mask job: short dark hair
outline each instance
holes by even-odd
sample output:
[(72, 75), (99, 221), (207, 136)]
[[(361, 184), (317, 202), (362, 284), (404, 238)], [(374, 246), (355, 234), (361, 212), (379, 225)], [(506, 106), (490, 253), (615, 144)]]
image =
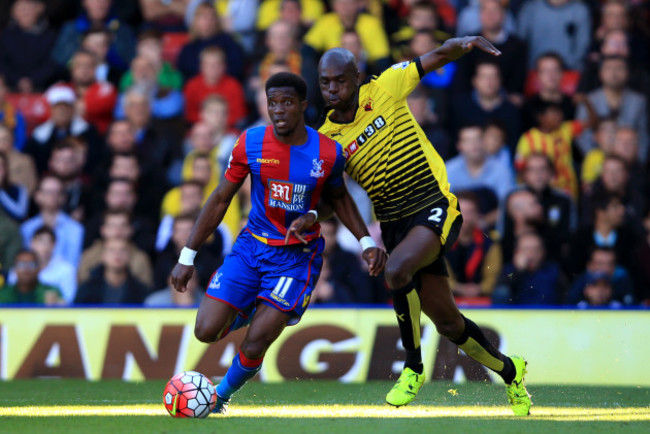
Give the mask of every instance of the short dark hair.
[(473, 203), (477, 210), (481, 213), (480, 208), (480, 201), (478, 195), (475, 191), (469, 190), (464, 190), (457, 193), (456, 196), (458, 200), (462, 199)]
[(300, 101), (304, 101), (306, 99), (307, 87), (305, 80), (301, 77), (295, 74), (287, 72), (282, 72), (275, 74), (268, 79), (265, 86), (265, 90), (267, 94), (271, 88), (288, 87), (293, 88), (298, 95)]
[(103, 212), (103, 223), (105, 223), (108, 218), (108, 217), (115, 216), (126, 216), (127, 219), (130, 224), (132, 221), (132, 215), (129, 211), (121, 209), (111, 209), (109, 208)]
[(605, 210), (612, 202), (617, 201), (623, 204), (623, 200), (620, 194), (616, 193), (602, 190), (604, 191), (598, 191), (592, 198), (594, 216), (596, 212)]
[(36, 230), (32, 236), (32, 239), (40, 235), (45, 234), (49, 235), (56, 244), (56, 235), (54, 231), (50, 227), (46, 226), (42, 225), (44, 226), (41, 226)]
[(540, 60), (545, 59), (551, 59), (556, 60), (559, 64), (561, 69), (564, 70), (566, 69), (564, 62), (562, 58), (557, 52), (553, 51), (546, 51), (538, 56), (535, 62), (535, 68), (538, 69)]
[(562, 106), (559, 102), (551, 101), (540, 101), (537, 105), (535, 110), (535, 114), (536, 116), (540, 116), (547, 112), (549, 110), (554, 109), (564, 113)]

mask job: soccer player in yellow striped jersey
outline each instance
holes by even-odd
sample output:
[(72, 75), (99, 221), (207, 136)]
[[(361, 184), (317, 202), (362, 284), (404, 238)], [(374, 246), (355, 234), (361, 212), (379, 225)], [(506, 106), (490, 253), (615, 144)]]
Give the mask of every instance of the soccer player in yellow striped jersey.
[[(326, 52), (319, 63), (319, 83), (323, 97), (329, 108), (326, 119), (319, 131), (341, 143), (347, 160), (346, 171), (370, 194), (382, 231), (382, 238), (390, 255), (385, 268), (386, 282), (391, 291), (406, 354), (404, 369), (397, 383), (386, 397), (387, 404), (397, 406), (406, 405), (414, 399), (425, 379), (420, 353), (420, 309), (430, 317), (440, 333), (458, 345), (468, 355), (503, 377), (511, 405), (516, 415), (528, 415), (531, 402), (523, 384), (526, 362), (520, 357), (506, 357), (490, 344), (476, 324), (462, 315), (455, 304), (449, 284), (449, 279), (443, 256), (444, 249), (455, 241), (462, 219), (456, 198), (450, 192), (444, 163), (413, 117), (405, 99), (424, 75), (458, 58), (475, 47), (496, 56), (501, 53), (482, 37), (467, 37), (448, 40), (440, 47), (412, 61), (393, 65), (379, 76), (359, 85), (359, 73), (353, 55), (340, 47)], [(295, 222), (290, 229), (302, 233), (315, 222), (313, 217), (307, 216)]]

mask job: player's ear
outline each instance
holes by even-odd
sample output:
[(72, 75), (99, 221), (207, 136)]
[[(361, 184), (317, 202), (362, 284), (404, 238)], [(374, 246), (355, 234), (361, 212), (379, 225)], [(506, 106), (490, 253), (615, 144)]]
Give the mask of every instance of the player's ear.
[(301, 102), (302, 113), (303, 111), (303, 114), (306, 110), (309, 104), (308, 100), (306, 99)]

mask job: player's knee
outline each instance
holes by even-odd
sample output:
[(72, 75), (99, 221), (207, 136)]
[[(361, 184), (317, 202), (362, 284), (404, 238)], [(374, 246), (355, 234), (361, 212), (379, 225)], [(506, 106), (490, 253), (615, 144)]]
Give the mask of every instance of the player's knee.
[(404, 288), (406, 286), (412, 281), (412, 277), (408, 271), (397, 261), (393, 262), (388, 262), (385, 267), (385, 278), (388, 286), (391, 290)]
[(240, 350), (246, 358), (253, 360), (263, 358), (268, 347), (268, 345), (262, 340), (249, 341), (245, 340), (241, 345)]
[(439, 334), (452, 340), (456, 340), (462, 336), (464, 329), (464, 325), (461, 317), (460, 321), (456, 319), (451, 319), (439, 320), (435, 321), (435, 325), (437, 330)]
[(196, 338), (201, 342), (208, 343), (212, 343), (216, 341), (219, 335), (218, 331), (215, 331), (214, 328), (207, 325), (201, 322), (196, 322), (194, 332)]

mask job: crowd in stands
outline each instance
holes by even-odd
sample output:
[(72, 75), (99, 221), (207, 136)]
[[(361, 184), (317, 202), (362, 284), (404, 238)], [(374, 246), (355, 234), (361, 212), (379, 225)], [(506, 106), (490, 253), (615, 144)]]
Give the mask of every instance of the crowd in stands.
[[(7, 0), (0, 3), (0, 304), (29, 303), (52, 305), (195, 305), (244, 224), (251, 203), (246, 187), (239, 192), (223, 222), (198, 253), (195, 277), (184, 295), (172, 290), (168, 278), (203, 203), (222, 178), (232, 147), (243, 129), (269, 124), (263, 83), (280, 70), (300, 74), (309, 83), (307, 122), (316, 127), (325, 108), (319, 92), (317, 66), (322, 51), (341, 45), (355, 54), (363, 79), (432, 50), (453, 36), (483, 35), (503, 53), (498, 59), (477, 50), (427, 75), (408, 98), (411, 111), (446, 164), (452, 192), (457, 195), (465, 219), (457, 243), (447, 247), (446, 257), (454, 295), (467, 303), (503, 305), (637, 306), (650, 304), (650, 136), (648, 132), (650, 85), (650, 0)], [(360, 260), (358, 243), (334, 220), (321, 224), (327, 245), (323, 270), (311, 302), (315, 304), (387, 304), (390, 298), (381, 278), (369, 278)], [(375, 239), (380, 239), (371, 204), (359, 186), (348, 180), (348, 185)]]

